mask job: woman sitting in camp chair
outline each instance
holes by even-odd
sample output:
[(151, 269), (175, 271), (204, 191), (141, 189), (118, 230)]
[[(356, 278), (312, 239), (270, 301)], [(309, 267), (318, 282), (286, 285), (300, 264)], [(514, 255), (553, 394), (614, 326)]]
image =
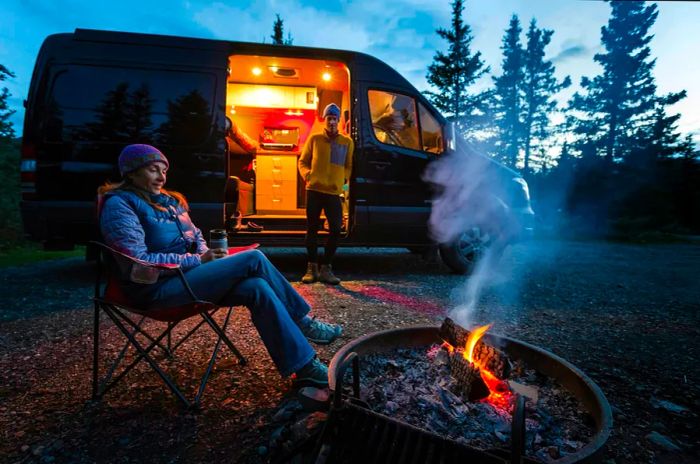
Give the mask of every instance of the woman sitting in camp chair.
[[(209, 249), (201, 232), (190, 220), (187, 201), (181, 194), (163, 189), (169, 165), (167, 158), (156, 148), (148, 145), (134, 144), (123, 148), (118, 161), (122, 182), (101, 187), (98, 193), (105, 196), (100, 217), (100, 229), (106, 245), (135, 258), (156, 264), (178, 264), (184, 272), (191, 289), (198, 298), (224, 306), (246, 305), (250, 310), (253, 321), (271, 357), (283, 377), (296, 373), (296, 383), (323, 387), (327, 385), (327, 367), (319, 360), (308, 341), (323, 344), (331, 343), (343, 332), (340, 326), (325, 323), (309, 317), (310, 307), (261, 251), (253, 249), (230, 255), (227, 249)], [(156, 306), (174, 306), (191, 302), (191, 296), (178, 277), (162, 277), (154, 284), (125, 283), (124, 288), (137, 303)]]

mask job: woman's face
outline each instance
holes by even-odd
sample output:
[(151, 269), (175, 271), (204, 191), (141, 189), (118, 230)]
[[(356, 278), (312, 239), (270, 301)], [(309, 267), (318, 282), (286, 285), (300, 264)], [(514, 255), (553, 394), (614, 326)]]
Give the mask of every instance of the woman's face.
[(167, 166), (163, 163), (159, 162), (154, 162), (137, 170), (135, 172), (128, 175), (134, 185), (139, 188), (153, 194), (159, 194), (166, 181)]

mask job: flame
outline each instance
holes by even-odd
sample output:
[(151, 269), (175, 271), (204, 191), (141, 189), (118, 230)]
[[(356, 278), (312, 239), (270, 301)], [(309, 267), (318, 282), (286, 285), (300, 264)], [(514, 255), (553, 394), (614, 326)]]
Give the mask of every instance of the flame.
[[(472, 330), (465, 344), (464, 350), (462, 352), (462, 356), (477, 367), (483, 380), (490, 392), (489, 396), (483, 400), (497, 406), (505, 409), (509, 407), (511, 402), (512, 394), (506, 381), (498, 378), (483, 365), (479, 362), (473, 359), (473, 352), (477, 343), (492, 325), (491, 323)], [(454, 354), (456, 348), (446, 342), (441, 345), (447, 349), (450, 354)]]
[(468, 337), (463, 354), (464, 358), (470, 362), (474, 363), (473, 356), (473, 351), (476, 344), (482, 337), (485, 332), (490, 328), (492, 324), (488, 324), (477, 328), (472, 331)]

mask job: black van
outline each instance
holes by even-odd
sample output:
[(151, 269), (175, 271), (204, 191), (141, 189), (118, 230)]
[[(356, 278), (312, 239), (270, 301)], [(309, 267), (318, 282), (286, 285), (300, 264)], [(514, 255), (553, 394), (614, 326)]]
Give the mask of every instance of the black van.
[[(22, 190), (21, 208), (26, 234), (48, 244), (85, 243), (94, 231), (94, 201), (96, 188), (107, 180), (119, 180), (116, 162), (120, 150), (128, 143), (148, 143), (159, 147), (171, 161), (167, 187), (184, 193), (189, 200), (194, 221), (203, 231), (228, 226), (232, 243), (257, 241), (265, 246), (302, 246), (305, 232), (305, 193), (295, 165), (307, 136), (323, 127), (321, 110), (332, 101), (342, 109), (340, 128), (356, 141), (354, 171), (344, 196), (344, 225), (342, 245), (404, 247), (415, 250), (431, 246), (427, 227), (433, 192), (421, 178), (426, 166), (463, 142), (421, 93), (388, 65), (366, 54), (346, 51), (79, 29), (72, 33), (52, 35), (45, 40), (38, 55), (27, 100), (21, 162)], [(526, 184), (515, 172), (490, 161), (495, 177), (507, 180), (501, 200), (508, 207), (509, 221), (525, 229), (532, 216)], [(475, 222), (453, 245), (440, 247), (446, 263), (457, 272), (469, 272), (474, 256), (474, 240), (482, 240)]]

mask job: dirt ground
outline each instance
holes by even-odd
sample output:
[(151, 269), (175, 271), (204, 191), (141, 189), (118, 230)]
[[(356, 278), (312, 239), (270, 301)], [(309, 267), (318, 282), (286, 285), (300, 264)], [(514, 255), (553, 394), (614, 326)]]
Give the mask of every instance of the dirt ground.
[[(238, 367), (229, 352), (222, 356), (211, 379), (199, 411), (183, 410), (145, 365), (138, 368), (100, 402), (90, 402), (93, 266), (77, 258), (4, 269), (0, 278), (4, 294), (0, 298), (0, 461), (5, 462), (267, 462), (271, 437), (279, 427), (279, 410), (294, 394), (290, 380), (279, 378), (243, 307), (236, 309), (229, 331), (250, 364)], [(698, 365), (700, 344), (700, 247), (696, 244), (631, 244), (578, 241), (538, 241), (509, 248), (497, 268), (486, 274), (482, 291), (470, 319), (475, 323), (494, 322), (493, 332), (524, 340), (553, 352), (579, 367), (601, 387), (613, 409), (614, 429), (602, 460), (607, 463), (700, 463), (700, 394)], [(317, 351), (325, 362), (348, 340), (377, 330), (440, 322), (448, 310), (463, 304), (467, 278), (451, 274), (437, 259), (413, 254), (403, 249), (341, 249), (334, 266), (344, 283), (338, 287), (294, 284), (311, 304), (317, 317), (344, 324), (343, 338)], [(189, 381), (204, 369), (212, 336), (204, 330), (191, 343), (184, 345), (167, 369), (193, 393), (197, 387)], [(291, 281), (298, 281), (305, 267), (302, 249), (265, 249), (266, 253)], [(102, 341), (108, 352), (117, 352), (122, 341), (108, 323)]]

